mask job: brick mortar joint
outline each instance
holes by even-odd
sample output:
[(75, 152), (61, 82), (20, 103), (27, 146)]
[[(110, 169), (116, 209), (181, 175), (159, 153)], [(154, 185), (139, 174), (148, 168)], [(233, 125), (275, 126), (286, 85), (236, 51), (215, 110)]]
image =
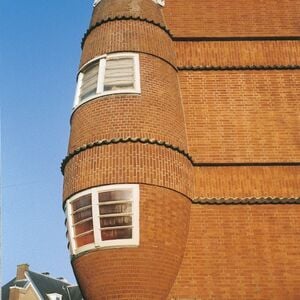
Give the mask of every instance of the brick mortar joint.
[(91, 143), (85, 144), (82, 146), (69, 153), (63, 160), (61, 164), (61, 171), (64, 176), (64, 170), (68, 162), (75, 156), (82, 152), (95, 147), (104, 146), (113, 144), (126, 143), (138, 143), (154, 145), (161, 146), (168, 148), (181, 154), (187, 158), (191, 163), (192, 164), (194, 163), (192, 157), (184, 150), (177, 146), (175, 146), (167, 142), (159, 140), (148, 138), (131, 137), (128, 137), (124, 138), (119, 138), (99, 140)]
[(172, 35), (169, 29), (164, 25), (158, 22), (156, 22), (153, 20), (147, 18), (143, 18), (139, 16), (135, 17), (133, 16), (129, 16), (123, 15), (121, 16), (109, 17), (100, 21), (101, 22), (97, 22), (91, 27), (87, 30), (82, 39), (81, 46), (82, 50), (83, 49), (85, 42), (88, 36), (93, 30), (102, 25), (109, 22), (114, 21), (127, 21), (129, 20), (145, 22), (151, 24), (152, 24), (160, 28), (166, 32), (169, 36), (171, 39), (172, 37)]

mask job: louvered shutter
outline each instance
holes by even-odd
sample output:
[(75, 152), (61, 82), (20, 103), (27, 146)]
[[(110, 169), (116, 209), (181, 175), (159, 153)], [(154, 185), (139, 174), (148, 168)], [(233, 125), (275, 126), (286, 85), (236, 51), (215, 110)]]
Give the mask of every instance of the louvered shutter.
[(86, 68), (83, 73), (82, 84), (81, 84), (79, 101), (81, 102), (91, 96), (95, 95), (97, 90), (98, 73), (99, 67), (99, 60)]
[(130, 58), (111, 58), (107, 59), (106, 64), (104, 82), (104, 91), (125, 90), (130, 89), (134, 89), (134, 60), (131, 56)]

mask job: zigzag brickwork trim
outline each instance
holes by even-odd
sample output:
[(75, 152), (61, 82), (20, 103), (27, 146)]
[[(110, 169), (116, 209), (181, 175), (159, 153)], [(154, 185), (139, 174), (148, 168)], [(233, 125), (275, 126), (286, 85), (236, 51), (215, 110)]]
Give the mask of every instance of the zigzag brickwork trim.
[(108, 140), (101, 140), (86, 144), (76, 149), (72, 152), (67, 155), (63, 160), (61, 164), (61, 171), (64, 176), (64, 170), (67, 163), (76, 155), (86, 150), (99, 146), (103, 146), (112, 144), (125, 143), (140, 143), (156, 145), (165, 147), (178, 152), (185, 156), (189, 160), (193, 166), (198, 167), (213, 167), (236, 166), (291, 166), (300, 165), (300, 162), (270, 162), (266, 163), (262, 162), (240, 163), (198, 163), (194, 161), (191, 155), (182, 149), (167, 142), (153, 139), (146, 138), (130, 137), (124, 138), (116, 138)]
[(209, 205), (256, 205), (277, 204), (300, 204), (300, 198), (277, 198), (267, 197), (265, 198), (209, 198), (211, 199), (203, 198), (197, 198), (192, 200), (192, 204)]
[(149, 23), (159, 27), (163, 30), (172, 38), (172, 36), (169, 29), (167, 29), (167, 27), (159, 23), (149, 19), (140, 17), (128, 16), (118, 16), (111, 18), (112, 17), (108, 17), (108, 18), (96, 23), (91, 27), (87, 30), (82, 39), (81, 46), (82, 50), (87, 37), (94, 29), (100, 26), (105, 23), (113, 21), (131, 20), (135, 20)]
[(300, 36), (239, 36), (233, 37), (235, 36), (223, 37), (181, 37), (177, 36), (177, 37), (173, 36), (172, 39), (179, 42), (181, 41), (184, 42), (188, 41), (189, 42), (199, 42), (220, 41), (270, 41), (296, 41), (300, 40)]
[(180, 71), (249, 71), (256, 70), (260, 71), (267, 70), (298, 70), (300, 69), (300, 65), (246, 65), (244, 66), (179, 66), (176, 68)]
[(94, 147), (121, 143), (140, 143), (156, 145), (165, 147), (171, 149), (180, 153), (183, 155), (193, 164), (193, 161), (191, 156), (186, 152), (178, 147), (171, 144), (167, 142), (153, 139), (143, 138), (136, 138), (128, 137), (126, 138), (117, 138), (109, 140), (100, 140), (92, 143), (86, 144), (76, 149), (72, 152), (67, 155), (63, 160), (61, 164), (61, 170), (62, 174), (64, 174), (64, 170), (67, 163), (76, 155), (88, 149), (90, 149)]

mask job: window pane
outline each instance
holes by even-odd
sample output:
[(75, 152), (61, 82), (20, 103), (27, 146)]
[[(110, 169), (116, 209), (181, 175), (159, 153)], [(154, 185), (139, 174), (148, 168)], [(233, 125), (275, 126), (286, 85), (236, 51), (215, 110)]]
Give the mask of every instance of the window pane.
[(105, 76), (104, 83), (104, 91), (116, 90), (123, 89), (134, 89), (134, 62), (133, 58), (109, 58), (106, 62)]
[(75, 225), (74, 230), (75, 235), (76, 235), (89, 231), (93, 229), (93, 224), (92, 220), (91, 220)]
[(117, 201), (124, 200), (130, 200), (132, 196), (131, 195), (131, 191), (129, 190), (119, 190), (115, 191), (112, 191), (99, 193), (98, 196), (99, 202)]
[(81, 246), (89, 244), (94, 242), (94, 239), (93, 232), (91, 232), (87, 234), (82, 236), (78, 237), (75, 239), (77, 247), (81, 247)]
[(73, 218), (74, 223), (77, 223), (78, 222), (86, 219), (92, 217), (92, 210), (91, 208), (87, 208), (87, 209), (74, 213)]
[(121, 213), (130, 213), (132, 210), (132, 203), (122, 203), (118, 204), (102, 205), (99, 207), (100, 211), (100, 215), (110, 214)]
[(83, 75), (82, 82), (80, 90), (80, 101), (81, 101), (91, 96), (96, 94), (98, 77), (99, 64), (99, 60), (98, 62), (93, 63), (89, 66), (83, 71)]
[(127, 226), (132, 225), (132, 217), (130, 216), (120, 216), (118, 217), (112, 217), (104, 218), (100, 218), (101, 228), (110, 227), (123, 226)]
[(86, 206), (92, 205), (91, 204), (91, 194), (86, 194), (88, 195), (85, 195), (79, 198), (72, 202), (72, 206), (74, 212), (75, 211)]
[(101, 231), (101, 236), (103, 241), (109, 240), (122, 239), (128, 239), (132, 238), (132, 228), (125, 228), (121, 229), (105, 230)]

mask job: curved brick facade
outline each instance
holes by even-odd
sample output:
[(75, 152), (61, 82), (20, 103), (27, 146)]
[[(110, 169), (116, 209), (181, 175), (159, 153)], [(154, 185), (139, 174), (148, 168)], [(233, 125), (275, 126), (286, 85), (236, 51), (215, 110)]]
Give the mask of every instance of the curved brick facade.
[(93, 142), (102, 139), (108, 139), (124, 137), (140, 137), (160, 140), (168, 142), (186, 151), (186, 138), (182, 108), (176, 72), (169, 64), (158, 58), (141, 53), (140, 58), (141, 80), (141, 87), (142, 93), (139, 95), (122, 94), (105, 96), (88, 102), (78, 107), (73, 114), (71, 124), (71, 133), (69, 145), (69, 152), (85, 144)]
[[(193, 173), (192, 164), (187, 154), (187, 144), (184, 117), (175, 62), (176, 57), (171, 38), (164, 27), (160, 7), (151, 0), (115, 0), (102, 0), (95, 8), (90, 29), (85, 37), (81, 61), (82, 66), (97, 56), (117, 52), (134, 52), (139, 54), (141, 94), (112, 94), (96, 98), (76, 107), (71, 118), (71, 130), (68, 153), (72, 153), (64, 163), (64, 201), (79, 192), (92, 187), (126, 183), (138, 183), (140, 187), (140, 219), (139, 224), (140, 244), (136, 247), (90, 250), (73, 257), (72, 263), (85, 299), (165, 299), (174, 283), (183, 257), (189, 224), (190, 200), (193, 196)], [(137, 138), (134, 142), (130, 141), (115, 142), (126, 137)], [(100, 140), (108, 140), (105, 144), (94, 144)], [(157, 141), (156, 145), (146, 140)], [(89, 147), (83, 148), (88, 143)]]
[(85, 298), (90, 300), (113, 299), (166, 299), (170, 289), (174, 282), (181, 262), (185, 247), (189, 224), (190, 202), (187, 198), (175, 192), (162, 188), (144, 185), (141, 185), (140, 216), (140, 231), (141, 237), (140, 246), (136, 248), (115, 249), (109, 250), (91, 252), (78, 257), (73, 262), (73, 266)]
[(172, 42), (168, 34), (160, 28), (149, 23), (136, 20), (116, 20), (116, 21), (105, 23), (93, 30), (87, 37), (83, 49), (81, 60), (81, 66), (93, 58), (107, 53), (127, 51), (138, 52), (142, 52), (157, 56), (167, 61), (175, 66), (175, 53)]
[(64, 199), (68, 198), (72, 195), (80, 191), (91, 187), (108, 184), (129, 183), (145, 183), (164, 187), (175, 190), (191, 197), (193, 196), (192, 166), (189, 160), (180, 153), (162, 146), (153, 145), (138, 143), (127, 143), (123, 144), (112, 144), (93, 148), (82, 152), (72, 158), (67, 164), (65, 169), (64, 192)]
[(104, 20), (111, 19), (118, 17), (133, 17), (137, 18), (146, 19), (162, 25), (163, 27), (164, 23), (162, 14), (160, 10), (156, 4), (152, 1), (146, 0), (102, 0), (94, 9), (90, 26), (94, 26), (95, 24)]

